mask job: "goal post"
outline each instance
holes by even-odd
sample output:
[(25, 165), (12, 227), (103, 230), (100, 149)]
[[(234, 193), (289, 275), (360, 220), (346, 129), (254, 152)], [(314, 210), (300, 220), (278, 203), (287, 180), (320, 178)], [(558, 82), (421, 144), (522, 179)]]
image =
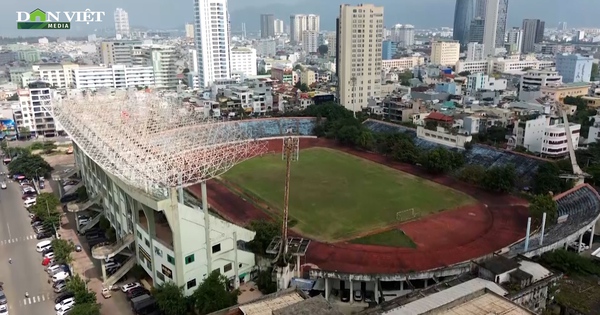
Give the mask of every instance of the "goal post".
[(402, 210), (397, 212), (396, 215), (396, 220), (401, 222), (404, 221), (408, 221), (413, 219), (416, 217), (414, 208), (410, 208), (408, 209)]

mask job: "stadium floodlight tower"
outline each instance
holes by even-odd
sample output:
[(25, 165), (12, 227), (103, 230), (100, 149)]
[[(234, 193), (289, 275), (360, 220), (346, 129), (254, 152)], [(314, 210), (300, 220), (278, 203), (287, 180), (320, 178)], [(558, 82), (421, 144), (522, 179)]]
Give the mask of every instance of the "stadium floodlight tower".
[[(207, 270), (212, 272), (209, 216), (206, 185), (207, 180), (220, 175), (238, 163), (266, 152), (266, 142), (254, 140), (238, 122), (226, 122), (205, 117), (191, 107), (184, 105), (180, 100), (152, 92), (118, 91), (113, 93), (91, 92), (75, 93), (57, 103), (53, 108), (53, 115), (61, 124), (81, 151), (108, 173), (127, 184), (159, 200), (171, 200), (172, 211), (164, 211), (167, 218), (178, 211), (178, 204), (184, 204), (183, 188), (201, 183), (202, 208), (204, 215), (207, 263)], [(178, 227), (171, 227), (175, 237)]]

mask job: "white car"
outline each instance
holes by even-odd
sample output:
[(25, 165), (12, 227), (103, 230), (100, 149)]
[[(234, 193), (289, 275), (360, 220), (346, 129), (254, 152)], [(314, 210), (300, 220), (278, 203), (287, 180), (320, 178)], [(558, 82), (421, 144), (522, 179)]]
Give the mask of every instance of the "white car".
[(63, 271), (58, 273), (53, 276), (52, 277), (52, 281), (55, 282), (63, 280), (67, 280), (65, 279), (69, 278), (69, 274), (66, 272)]
[(141, 284), (137, 282), (133, 282), (131, 283), (125, 284), (121, 286), (121, 289), (123, 293), (126, 293), (131, 290), (138, 287), (141, 287)]
[(45, 253), (44, 258), (53, 259), (55, 257), (54, 252), (50, 252), (46, 254)]
[(0, 188), (3, 189), (7, 189), (7, 186), (5, 182), (1, 182), (3, 183), (0, 183)]
[(3, 315), (8, 315), (9, 313), (8, 314), (8, 309), (7, 305), (0, 305), (0, 314)]
[(67, 310), (72, 307), (75, 303), (75, 301), (74, 297), (72, 297), (64, 300), (59, 303), (55, 304), (55, 310), (58, 311), (63, 311)]

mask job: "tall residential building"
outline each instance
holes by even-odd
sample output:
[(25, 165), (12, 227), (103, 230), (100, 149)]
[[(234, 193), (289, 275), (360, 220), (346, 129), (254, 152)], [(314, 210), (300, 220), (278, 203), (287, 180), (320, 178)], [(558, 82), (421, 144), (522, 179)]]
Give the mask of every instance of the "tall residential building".
[(283, 20), (277, 19), (275, 19), (274, 22), (274, 31), (275, 35), (281, 35), (285, 33), (284, 24)]
[(195, 32), (196, 47), (198, 54), (198, 79), (201, 87), (206, 87), (216, 80), (230, 78), (230, 24), (227, 0), (194, 0), (195, 6)]
[(382, 60), (392, 60), (397, 51), (397, 43), (392, 41), (388, 39), (389, 40), (384, 40), (382, 44)]
[(405, 48), (411, 47), (414, 46), (414, 42), (415, 34), (414, 26), (409, 24), (405, 24), (400, 27), (397, 32), (397, 38), (396, 38), (398, 45), (398, 47)]
[(304, 30), (320, 32), (320, 16), (311, 14), (309, 15), (290, 15), (290, 41), (297, 44), (302, 43), (302, 37)]
[(130, 35), (130, 28), (128, 14), (126, 11), (121, 8), (117, 8), (114, 13), (115, 33), (116, 31), (117, 38), (122, 37), (129, 37)]
[(506, 44), (507, 52), (511, 53), (515, 53), (517, 54), (523, 51), (524, 35), (524, 31), (518, 27), (514, 27), (508, 32), (507, 37), (507, 42)]
[(317, 31), (313, 31), (305, 30), (302, 35), (302, 46), (304, 51), (308, 53), (315, 53), (318, 51), (319, 43), (319, 34)]
[(368, 98), (378, 97), (381, 89), (382, 46), (383, 36), (383, 25), (384, 7), (371, 4), (361, 4), (354, 6), (343, 4), (342, 3), (336, 29), (337, 33), (337, 45), (336, 66), (338, 81), (338, 97), (340, 104), (353, 111), (360, 111), (362, 106), (366, 106)]
[(270, 38), (275, 36), (275, 19), (273, 14), (261, 14), (260, 20), (261, 34), (261, 38)]
[(137, 66), (131, 67), (123, 65), (114, 65), (109, 67), (95, 66), (81, 66), (71, 71), (72, 79), (72, 87), (76, 89), (97, 89), (101, 88), (122, 89), (133, 87), (154, 87), (155, 83), (153, 66)]
[(329, 57), (335, 57), (337, 53), (337, 39), (336, 41), (337, 36), (336, 32), (329, 32), (326, 36), (327, 43), (328, 49), (328, 53)]
[(484, 50), (484, 45), (479, 43), (473, 42), (467, 43), (466, 61), (478, 61), (483, 60), (485, 59)]
[(563, 83), (569, 83), (590, 82), (591, 78), (591, 72), (594, 61), (594, 57), (583, 56), (579, 54), (558, 54), (556, 57), (556, 70), (563, 78)]
[(195, 34), (194, 28), (194, 24), (190, 23), (186, 23), (185, 26), (185, 30), (186, 38), (189, 39), (193, 39), (194, 37), (194, 32)]
[(508, 0), (487, 0), (484, 34), (484, 43), (486, 52), (486, 56), (495, 55), (496, 53), (496, 48), (500, 48), (504, 47), (504, 41), (506, 30), (508, 7)]
[(141, 41), (125, 40), (112, 40), (110, 41), (104, 41), (99, 43), (98, 50), (98, 55), (100, 56), (100, 60), (101, 64), (108, 65), (126, 65), (130, 66), (133, 65), (133, 47), (143, 44)]
[(469, 29), (472, 21), (475, 16), (475, 4), (474, 0), (456, 0), (455, 7), (454, 18), (453, 35), (453, 39), (458, 41), (462, 46), (466, 46), (468, 42), (469, 38)]
[(135, 49), (134, 54), (134, 64), (140, 66), (151, 66), (154, 74), (154, 87), (157, 89), (172, 89), (176, 88), (178, 84), (177, 71), (178, 68), (176, 63), (179, 59), (177, 55), (178, 51), (175, 46), (159, 45), (152, 45), (148, 46), (143, 46)]
[(483, 44), (484, 33), (485, 27), (485, 20), (481, 18), (477, 17), (478, 18), (473, 19), (471, 23), (469, 35), (469, 42), (476, 42), (482, 44)]
[(568, 27), (568, 26), (567, 22), (559, 22), (558, 25), (558, 30), (561, 31), (566, 31)]
[(543, 40), (545, 26), (545, 22), (538, 19), (524, 19), (522, 24), (523, 34), (523, 38), (522, 53), (530, 53), (535, 51), (535, 44), (542, 42)]
[(475, 0), (475, 3), (474, 16), (479, 18), (484, 19), (486, 15), (487, 1), (488, 0)]
[(431, 63), (436, 65), (449, 66), (453, 66), (459, 61), (460, 53), (460, 43), (457, 41), (436, 41), (432, 43), (431, 58)]

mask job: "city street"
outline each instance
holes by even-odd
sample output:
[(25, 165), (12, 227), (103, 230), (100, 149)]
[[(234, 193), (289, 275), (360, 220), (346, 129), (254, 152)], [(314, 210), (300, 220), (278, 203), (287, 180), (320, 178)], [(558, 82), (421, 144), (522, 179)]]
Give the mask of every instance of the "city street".
[(53, 142), (66, 143), (72, 140), (66, 137), (57, 136), (59, 137), (54, 137), (44, 138), (42, 137), (25, 141), (19, 141), (21, 140), (13, 141), (8, 141), (8, 146), (11, 147), (27, 147), (31, 145), (35, 142), (51, 141)]
[[(17, 182), (7, 182), (7, 189), (0, 190), (0, 281), (4, 283), (4, 289), (8, 302), (10, 315), (46, 314), (53, 313), (53, 301), (55, 295), (48, 281), (48, 276), (41, 264), (42, 258), (41, 254), (36, 252), (35, 246), (39, 241), (35, 239), (35, 234), (30, 225), (30, 220), (22, 202), (20, 188)], [(6, 172), (6, 168), (3, 164), (0, 170)], [(25, 292), (29, 292), (29, 298), (25, 298)], [(12, 264), (9, 264), (8, 258), (12, 258)], [(5, 181), (7, 177), (3, 176), (1, 181)]]

